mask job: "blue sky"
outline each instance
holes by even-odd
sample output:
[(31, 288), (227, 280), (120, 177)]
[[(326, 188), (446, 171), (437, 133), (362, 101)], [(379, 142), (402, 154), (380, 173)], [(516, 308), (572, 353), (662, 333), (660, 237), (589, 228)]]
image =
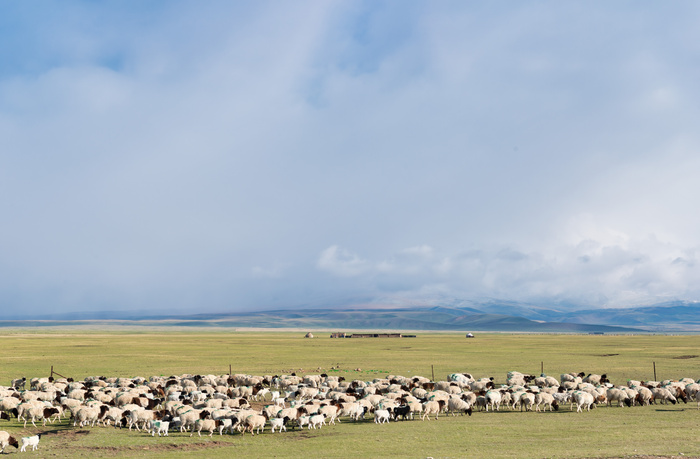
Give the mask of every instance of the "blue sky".
[(0, 302), (3, 310), (36, 312), (112, 310), (224, 311), (356, 303), (399, 304), (493, 298), (548, 304), (570, 303), (588, 307), (629, 306), (673, 299), (700, 300), (700, 205), (700, 30), (696, 27), (700, 4), (687, 2), (312, 2), (28, 2), (12, 1), (0, 5)]

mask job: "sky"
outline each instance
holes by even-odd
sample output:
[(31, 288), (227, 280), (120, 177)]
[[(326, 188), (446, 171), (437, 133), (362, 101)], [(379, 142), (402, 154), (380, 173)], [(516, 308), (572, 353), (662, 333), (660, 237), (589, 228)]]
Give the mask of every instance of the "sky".
[(631, 306), (671, 300), (700, 301), (700, 35), (698, 2), (608, 1), (254, 1), (9, 1), (0, 6), (0, 310), (38, 314), (94, 310), (216, 312), (348, 305), (404, 305), (490, 299), (593, 308)]

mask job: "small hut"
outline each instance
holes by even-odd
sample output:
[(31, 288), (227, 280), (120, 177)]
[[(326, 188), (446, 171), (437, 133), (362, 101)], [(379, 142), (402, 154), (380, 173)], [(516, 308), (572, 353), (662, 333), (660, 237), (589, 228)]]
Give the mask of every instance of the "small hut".
[(466, 336), (466, 338), (474, 338), (474, 335), (471, 333), (467, 333)]
[(314, 338), (313, 334), (310, 332), (308, 332), (305, 336), (305, 338)]

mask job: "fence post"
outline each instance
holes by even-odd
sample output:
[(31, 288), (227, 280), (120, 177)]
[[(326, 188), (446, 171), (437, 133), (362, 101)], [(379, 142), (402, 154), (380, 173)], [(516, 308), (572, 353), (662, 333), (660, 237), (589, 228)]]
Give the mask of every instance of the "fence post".
[(657, 379), (656, 370), (656, 366), (654, 361), (653, 363), (654, 380), (654, 381), (658, 381)]

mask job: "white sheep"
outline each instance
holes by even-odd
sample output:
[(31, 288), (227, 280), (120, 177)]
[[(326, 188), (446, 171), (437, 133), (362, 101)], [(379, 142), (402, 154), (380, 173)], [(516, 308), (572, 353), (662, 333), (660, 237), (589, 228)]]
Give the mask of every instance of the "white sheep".
[(550, 411), (558, 410), (558, 404), (553, 394), (545, 392), (541, 392), (536, 394), (535, 395), (535, 411), (541, 411), (540, 406), (543, 406), (545, 412), (548, 406)]
[(572, 397), (575, 402), (577, 406), (577, 412), (583, 412), (582, 408), (585, 407), (590, 412), (591, 406), (595, 407), (595, 399), (593, 395), (587, 392), (583, 391), (575, 391)]
[(486, 411), (488, 411), (490, 405), (494, 411), (498, 411), (502, 400), (502, 392), (495, 390), (490, 390), (485, 394), (486, 400)]
[(462, 414), (467, 413), (471, 416), (472, 413), (471, 404), (464, 400), (456, 396), (452, 396), (448, 401), (447, 406), (448, 412), (455, 416), (455, 412), (459, 411)]
[(376, 409), (374, 415), (374, 422), (378, 424), (384, 423), (388, 423), (390, 418), (391, 413), (388, 410), (384, 409)]
[(160, 438), (161, 435), (168, 436), (168, 434), (170, 423), (169, 421), (155, 420), (151, 422), (151, 435), (154, 436), (157, 432)]
[(25, 452), (27, 446), (31, 446), (33, 451), (38, 449), (38, 445), (42, 434), (38, 434), (28, 437), (22, 437), (21, 441), (21, 445), (20, 452)]
[(310, 415), (310, 420), (309, 429), (313, 428), (314, 429), (319, 428), (319, 429), (324, 425), (326, 425), (325, 420), (325, 415), (323, 414), (316, 414), (311, 416)]
[(430, 420), (430, 415), (435, 414), (436, 421), (438, 419), (438, 415), (446, 404), (444, 400), (432, 400), (424, 402), (422, 405), (423, 407), (423, 414), (421, 417), (421, 421), (426, 419)]
[(274, 434), (276, 428), (277, 430), (278, 428), (278, 432), (282, 433), (282, 430), (286, 431), (286, 424), (289, 420), (290, 419), (287, 415), (283, 418), (271, 418), (270, 420), (271, 430)]
[(618, 403), (618, 407), (622, 407), (623, 403), (628, 405), (626, 406), (631, 406), (631, 401), (629, 396), (626, 391), (619, 388), (611, 388), (606, 391), (607, 405), (612, 407), (612, 402), (617, 401)]

